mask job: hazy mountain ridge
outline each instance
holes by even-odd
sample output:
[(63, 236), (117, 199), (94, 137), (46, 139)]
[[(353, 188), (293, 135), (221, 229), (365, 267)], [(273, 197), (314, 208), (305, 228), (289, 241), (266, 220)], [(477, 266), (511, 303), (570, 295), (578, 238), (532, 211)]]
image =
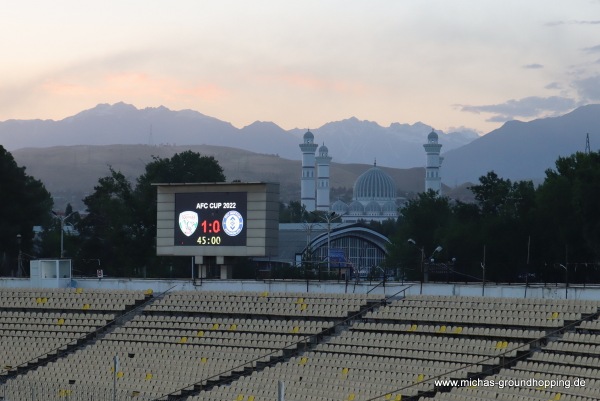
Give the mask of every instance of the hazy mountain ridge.
[[(230, 124), (192, 110), (172, 111), (165, 107), (139, 109), (124, 103), (102, 104), (60, 121), (44, 120), (11, 120), (0, 123), (0, 144), (15, 153), (15, 149), (28, 147), (42, 148), (77, 143), (81, 146), (138, 145), (159, 149), (166, 148), (188, 149), (201, 145), (242, 149), (265, 157), (269, 155), (299, 164), (301, 153), (298, 146), (306, 129), (285, 130), (271, 122), (258, 121), (239, 129)], [(446, 134), (439, 131), (444, 159), (441, 173), (443, 182), (453, 188), (465, 182), (477, 182), (479, 177), (494, 169), (502, 177), (514, 180), (529, 179), (539, 182), (543, 179), (545, 169), (553, 168), (557, 158), (584, 150), (586, 133), (590, 133), (591, 148), (596, 151), (600, 142), (600, 105), (587, 105), (562, 116), (540, 119), (529, 122), (512, 121), (480, 138), (468, 129)], [(378, 165), (399, 168), (421, 167), (425, 165), (426, 157), (422, 145), (431, 127), (421, 122), (410, 124), (393, 123), (387, 128), (371, 121), (364, 121), (353, 117), (341, 121), (331, 122), (312, 130), (319, 145), (325, 142), (336, 165), (362, 165), (364, 170), (376, 161)], [(252, 180), (291, 182), (299, 192), (296, 171), (288, 170), (282, 178), (278, 172), (259, 168), (257, 160), (233, 155), (231, 151), (216, 158), (224, 166), (229, 164), (227, 176), (243, 180), (247, 171), (258, 172)], [(136, 158), (135, 153), (122, 152), (122, 158)], [(351, 185), (360, 172), (350, 180), (345, 178), (345, 185)], [(32, 160), (22, 164), (31, 169), (29, 163), (38, 163), (42, 161)], [(38, 157), (43, 159), (50, 156), (45, 152), (39, 152)], [(332, 169), (332, 187), (337, 178)], [(124, 162), (111, 159), (113, 164)], [(282, 168), (268, 163), (271, 168)], [(66, 174), (74, 175), (72, 168)], [(335, 174), (343, 174), (341, 169)], [(48, 164), (45, 168), (53, 170)]]
[[(257, 121), (240, 129), (231, 124), (192, 110), (173, 111), (163, 106), (152, 108), (138, 109), (134, 106), (120, 102), (112, 105), (100, 104), (95, 107), (59, 121), (47, 120), (10, 120), (0, 123), (0, 144), (11, 151), (20, 148), (83, 145), (141, 144), (206, 145), (234, 147), (264, 154), (274, 154), (293, 160), (301, 160), (301, 153), (298, 146), (306, 129), (285, 130), (273, 123)], [(400, 168), (424, 166), (426, 160), (421, 146), (432, 128), (424, 123), (408, 124), (393, 123), (387, 128), (370, 121), (362, 121), (353, 117), (342, 121), (328, 123), (312, 130), (318, 143), (326, 143), (333, 160), (340, 163), (372, 163), (376, 158), (379, 165)], [(438, 131), (444, 150), (461, 146), (478, 137), (472, 130), (461, 134), (448, 134)]]
[[(215, 157), (224, 170), (227, 180), (279, 182), (281, 201), (300, 200), (301, 162), (282, 158), (275, 155), (260, 154), (234, 148), (207, 145), (185, 146), (111, 145), (99, 146), (79, 145), (44, 148), (24, 148), (11, 152), (20, 166), (25, 166), (28, 174), (42, 181), (55, 198), (57, 208), (63, 208), (68, 201), (78, 209), (84, 209), (82, 199), (92, 192), (99, 179), (110, 174), (109, 167), (121, 172), (133, 183), (144, 171), (146, 164), (152, 161), (154, 157), (166, 158), (187, 150), (198, 152), (203, 155)], [(400, 194), (421, 192), (424, 187), (424, 168), (398, 169), (382, 168), (394, 179)], [(351, 188), (359, 175), (369, 169), (371, 165), (331, 163), (331, 188)]]
[(600, 105), (588, 105), (580, 107), (569, 113), (562, 116), (539, 119), (529, 122), (511, 121), (464, 146), (445, 153), (442, 171), (443, 181), (451, 186), (465, 182), (477, 182), (479, 177), (493, 170), (501, 177), (516, 180), (530, 179), (541, 182), (545, 175), (545, 170), (555, 168), (555, 162), (559, 156), (568, 156), (578, 151), (583, 152), (585, 148), (586, 134), (590, 135), (591, 151), (598, 150), (600, 142)]

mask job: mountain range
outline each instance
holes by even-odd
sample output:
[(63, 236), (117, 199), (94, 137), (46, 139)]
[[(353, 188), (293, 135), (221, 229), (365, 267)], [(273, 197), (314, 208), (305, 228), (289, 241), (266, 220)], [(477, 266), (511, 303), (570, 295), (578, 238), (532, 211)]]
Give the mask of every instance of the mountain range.
[[(172, 111), (164, 107), (138, 109), (123, 102), (112, 105), (102, 104), (62, 120), (11, 120), (0, 122), (0, 144), (12, 153), (19, 164), (27, 167), (28, 174), (40, 179), (54, 195), (75, 203), (91, 191), (99, 178), (108, 174), (108, 166), (121, 170), (133, 181), (142, 173), (145, 165), (152, 160), (152, 156), (167, 157), (187, 149), (214, 156), (223, 167), (228, 179), (271, 181), (281, 182), (282, 201), (299, 199), (300, 144), (305, 129), (284, 130), (272, 122), (256, 122), (240, 129), (230, 124), (192, 110)], [(554, 167), (556, 158), (584, 150), (588, 132), (592, 151), (597, 150), (600, 142), (600, 105), (586, 105), (578, 108), (563, 116), (540, 119), (529, 122), (511, 121), (481, 137), (469, 130), (445, 134), (438, 130), (444, 158), (441, 174), (447, 193), (456, 187), (455, 195), (465, 198), (464, 188), (492, 169), (501, 177), (513, 180), (531, 179), (538, 183), (543, 179), (545, 170)], [(378, 166), (385, 167), (396, 181), (400, 193), (420, 192), (424, 187), (425, 154), (422, 145), (432, 128), (424, 123), (406, 124), (394, 123), (385, 128), (373, 122), (350, 119), (329, 123), (313, 130), (316, 142), (326, 144), (333, 159), (331, 174), (331, 186), (350, 189), (356, 178), (376, 161)]]
[[(240, 129), (227, 122), (191, 110), (173, 111), (163, 107), (138, 109), (132, 105), (121, 103), (112, 105), (100, 104), (95, 107), (59, 121), (49, 120), (11, 120), (0, 122), (0, 144), (10, 151), (21, 148), (84, 145), (140, 144), (146, 145), (167, 144), (175, 146), (188, 145), (205, 145), (233, 147), (263, 154), (271, 154), (292, 160), (300, 160), (302, 156), (298, 146), (306, 129), (294, 129), (287, 131), (273, 123), (257, 121)], [(387, 127), (383, 127), (374, 122), (359, 120), (353, 117), (342, 121), (331, 122), (313, 130), (317, 144), (326, 144), (334, 161), (340, 163), (357, 163), (372, 164), (376, 158), (378, 165), (399, 168), (408, 168), (424, 166), (425, 158), (422, 145), (432, 128), (424, 123), (406, 124), (394, 123)], [(445, 149), (453, 149), (466, 144), (479, 136), (473, 131), (465, 130), (446, 134), (436, 130)]]

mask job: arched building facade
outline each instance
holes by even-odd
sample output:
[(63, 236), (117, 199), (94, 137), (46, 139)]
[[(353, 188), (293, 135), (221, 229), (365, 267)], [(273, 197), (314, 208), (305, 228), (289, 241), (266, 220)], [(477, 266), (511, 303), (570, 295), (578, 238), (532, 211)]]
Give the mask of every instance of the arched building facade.
[(390, 242), (387, 237), (359, 224), (342, 224), (331, 230), (330, 235), (326, 232), (319, 235), (313, 239), (309, 246), (316, 260), (327, 260), (328, 238), (332, 251), (339, 250), (342, 252), (348, 265), (357, 270), (381, 265), (386, 255), (386, 247)]

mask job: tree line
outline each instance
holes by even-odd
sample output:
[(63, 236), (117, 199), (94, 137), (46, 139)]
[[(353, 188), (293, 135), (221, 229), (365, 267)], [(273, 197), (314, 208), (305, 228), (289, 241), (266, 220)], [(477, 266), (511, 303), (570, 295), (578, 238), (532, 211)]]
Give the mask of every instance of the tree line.
[[(420, 279), (425, 269), (431, 265), (431, 271), (437, 272), (437, 280), (478, 281), (483, 279), (484, 268), (487, 279), (502, 282), (542, 282), (549, 283), (569, 281), (582, 283), (600, 282), (600, 152), (589, 152), (558, 158), (553, 169), (546, 170), (544, 182), (535, 187), (532, 181), (515, 181), (501, 178), (493, 171), (479, 178), (479, 183), (470, 188), (475, 195), (476, 203), (465, 203), (438, 196), (432, 192), (420, 194), (401, 210), (396, 232), (392, 234), (387, 263), (389, 267), (404, 268), (409, 278)], [(433, 251), (439, 246), (443, 249), (438, 252)]]
[[(423, 276), (424, 267), (431, 267), (431, 279), (461, 281), (481, 281), (484, 269), (488, 280), (506, 282), (563, 282), (567, 272), (570, 282), (600, 282), (600, 152), (589, 152), (558, 158), (554, 169), (547, 170), (544, 181), (537, 187), (530, 181), (512, 181), (489, 172), (470, 188), (476, 198), (476, 203), (465, 203), (429, 192), (420, 194), (401, 209), (399, 220), (367, 225), (391, 238), (386, 264), (390, 269), (400, 270), (403, 278), (418, 280)], [(0, 146), (0, 275), (15, 275), (19, 249), (25, 259), (37, 257), (59, 258), (61, 221), (71, 227), (77, 235), (65, 235), (64, 256), (74, 259), (76, 274), (91, 275), (99, 268), (111, 276), (164, 277), (189, 277), (189, 258), (156, 257), (156, 191), (152, 183), (223, 182), (226, 176), (216, 159), (190, 151), (182, 152), (170, 158), (155, 158), (146, 165), (145, 172), (133, 181), (111, 168), (108, 175), (99, 179), (92, 193), (84, 199), (86, 213), (82, 217), (69, 206), (57, 218), (52, 212), (52, 198), (41, 182), (26, 174), (25, 168), (17, 165), (10, 153)], [(319, 221), (319, 216), (305, 211), (297, 200), (280, 207), (280, 222)], [(34, 236), (33, 226), (42, 226), (41, 232)]]
[[(81, 216), (68, 205), (63, 213), (54, 213), (52, 198), (41, 182), (27, 175), (24, 167), (18, 167), (11, 154), (0, 146), (0, 257), (0, 275), (15, 275), (19, 247), (26, 262), (32, 258), (56, 258), (60, 256), (60, 244), (61, 220), (77, 234), (69, 235), (64, 233), (64, 256), (74, 260), (74, 275), (95, 275), (97, 269), (102, 269), (107, 276), (140, 277), (189, 277), (190, 263), (188, 258), (156, 257), (156, 190), (152, 183), (217, 182), (225, 181), (223, 170), (214, 157), (188, 151), (176, 154), (170, 158), (155, 158), (146, 165), (144, 173), (132, 182), (119, 171), (109, 168), (109, 175), (99, 179), (92, 193), (83, 200), (86, 207), (85, 215)], [(33, 226), (41, 226), (41, 231), (36, 235), (33, 230)], [(22, 242), (18, 244), (16, 238), (21, 233)], [(27, 262), (25, 273), (29, 270)]]

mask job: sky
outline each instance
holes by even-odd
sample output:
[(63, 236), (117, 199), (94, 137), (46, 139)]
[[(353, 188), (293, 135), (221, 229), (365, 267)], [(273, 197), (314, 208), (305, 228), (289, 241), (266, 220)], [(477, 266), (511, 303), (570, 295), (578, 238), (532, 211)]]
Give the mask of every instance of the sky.
[(6, 0), (0, 6), (0, 121), (15, 119), (62, 119), (102, 103), (126, 102), (139, 108), (164, 106), (174, 110), (191, 109), (241, 128), (255, 121), (272, 121), (285, 129), (312, 128), (354, 116), (386, 126), (394, 122), (413, 124), (420, 121), (444, 132), (466, 127), (484, 134), (513, 119), (528, 121), (537, 118), (565, 114), (578, 106), (600, 102), (600, 0), (305, 0), (301, 1), (253, 0), (183, 0), (173, 1), (133, 0)]

